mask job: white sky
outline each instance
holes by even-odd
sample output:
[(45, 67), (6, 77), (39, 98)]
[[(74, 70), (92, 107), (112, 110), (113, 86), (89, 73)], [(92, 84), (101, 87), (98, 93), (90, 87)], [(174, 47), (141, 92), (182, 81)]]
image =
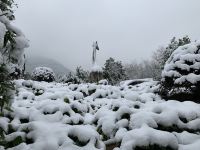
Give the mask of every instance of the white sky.
[(200, 13), (200, 0), (17, 0), (19, 8), (16, 11), (16, 19), (15, 23), (24, 33), (30, 41), (30, 47), (27, 51), (27, 55), (40, 55), (57, 60), (72, 70), (77, 66), (82, 66), (87, 69), (91, 66), (92, 44), (96, 39), (99, 43), (100, 50), (97, 58), (100, 65), (103, 65), (106, 59), (110, 57), (113, 57), (126, 63), (136, 60), (147, 59), (151, 57), (153, 51), (159, 46), (168, 42), (173, 36), (180, 37), (188, 34), (194, 41), (200, 37), (200, 21), (199, 17)]

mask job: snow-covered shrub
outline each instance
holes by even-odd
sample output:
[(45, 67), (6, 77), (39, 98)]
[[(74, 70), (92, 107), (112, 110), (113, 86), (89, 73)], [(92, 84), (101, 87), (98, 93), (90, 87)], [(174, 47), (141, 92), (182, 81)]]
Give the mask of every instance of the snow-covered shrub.
[(36, 67), (32, 73), (32, 79), (38, 81), (42, 81), (51, 82), (55, 81), (55, 74), (51, 68), (45, 67)]
[(81, 83), (80, 79), (75, 75), (74, 74), (70, 72), (68, 75), (64, 75), (64, 76), (60, 78), (59, 82), (73, 84), (77, 84)]
[[(151, 65), (152, 69), (153, 75), (152, 77), (156, 80), (160, 80), (161, 78), (161, 73), (164, 67), (165, 63), (169, 58), (174, 51), (179, 47), (190, 43), (191, 41), (189, 37), (187, 36), (184, 37), (179, 39), (175, 39), (177, 38), (173, 37), (170, 42), (167, 46), (162, 46), (160, 47), (153, 53)], [(148, 70), (147, 68), (144, 70)]]
[(162, 72), (161, 88), (160, 92), (163, 97), (175, 99), (180, 100), (190, 100), (194, 101), (198, 99), (200, 95), (199, 90), (200, 92), (200, 41), (198, 41), (190, 44), (188, 44), (184, 46), (182, 46), (175, 50), (167, 61), (165, 65), (164, 69)]

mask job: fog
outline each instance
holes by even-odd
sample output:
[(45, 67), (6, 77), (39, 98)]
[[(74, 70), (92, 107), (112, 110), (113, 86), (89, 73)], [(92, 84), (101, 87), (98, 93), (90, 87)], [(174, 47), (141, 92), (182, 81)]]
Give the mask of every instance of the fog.
[(98, 41), (100, 49), (97, 58), (99, 64), (102, 66), (107, 58), (112, 57), (125, 63), (131, 62), (135, 60), (139, 61), (142, 59), (149, 59), (158, 46), (167, 44), (173, 36), (180, 37), (187, 35), (193, 40), (199, 39), (200, 33), (200, 22), (199, 18), (200, 10), (199, 8), (200, 4), (200, 0), (17, 0), (18, 6), (15, 13), (16, 17), (15, 24), (21, 29), (30, 41), (30, 46), (25, 53), (29, 56), (42, 56), (55, 59), (70, 69), (74, 70), (78, 66), (82, 66), (87, 69), (90, 69), (91, 65), (92, 45), (93, 41)]

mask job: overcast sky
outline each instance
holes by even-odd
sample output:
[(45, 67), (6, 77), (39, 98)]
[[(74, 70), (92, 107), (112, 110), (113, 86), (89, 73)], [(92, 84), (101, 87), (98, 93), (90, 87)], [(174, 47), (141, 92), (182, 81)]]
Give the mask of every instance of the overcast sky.
[(40, 55), (55, 59), (71, 69), (81, 65), (85, 68), (90, 68), (91, 64), (92, 46), (92, 42), (97, 40), (99, 43), (100, 50), (97, 57), (99, 64), (103, 65), (106, 59), (110, 57), (113, 57), (126, 63), (136, 60), (147, 59), (151, 57), (153, 51), (159, 46), (167, 43), (173, 36), (180, 37), (188, 34), (193, 40), (200, 39), (200, 21), (199, 17), (200, 13), (200, 0), (18, 0), (17, 2), (19, 7), (16, 11), (16, 19), (15, 24), (19, 27), (30, 41), (30, 48), (27, 49), (27, 55)]

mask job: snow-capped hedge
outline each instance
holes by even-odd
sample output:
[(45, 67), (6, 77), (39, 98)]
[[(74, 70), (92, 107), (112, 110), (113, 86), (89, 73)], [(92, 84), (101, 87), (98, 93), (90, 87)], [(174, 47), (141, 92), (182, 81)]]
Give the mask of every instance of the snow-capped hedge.
[(45, 67), (36, 67), (33, 72), (32, 75), (32, 79), (38, 81), (42, 81), (51, 82), (55, 81), (55, 74), (51, 68)]
[(15, 80), (16, 88), (18, 92), (15, 95), (14, 102), (12, 106), (12, 112), (7, 112), (5, 117), (0, 117), (0, 129), (4, 131), (6, 142), (0, 144), (0, 149), (19, 150), (104, 150), (106, 149), (117, 150), (199, 150), (200, 144), (200, 105), (193, 102), (180, 102), (171, 100), (167, 101), (162, 100), (154, 91), (158, 88), (157, 82), (149, 81), (132, 86), (117, 86), (94, 84), (71, 84), (39, 82), (30, 80)]
[(166, 63), (164, 69), (162, 73), (161, 88), (161, 94), (165, 97), (173, 98), (183, 100), (193, 99), (197, 99), (200, 95), (198, 91), (200, 90), (200, 41), (199, 41), (189, 44), (180, 47), (174, 51)]

